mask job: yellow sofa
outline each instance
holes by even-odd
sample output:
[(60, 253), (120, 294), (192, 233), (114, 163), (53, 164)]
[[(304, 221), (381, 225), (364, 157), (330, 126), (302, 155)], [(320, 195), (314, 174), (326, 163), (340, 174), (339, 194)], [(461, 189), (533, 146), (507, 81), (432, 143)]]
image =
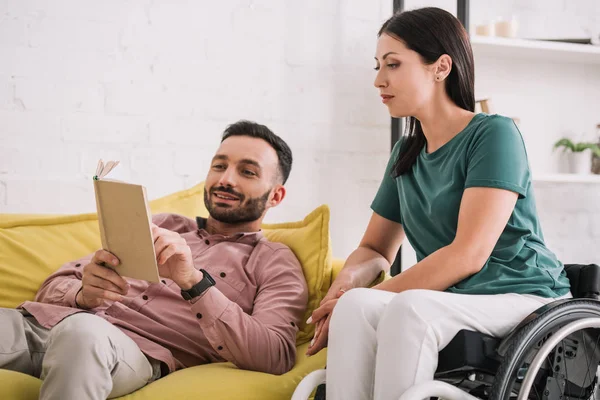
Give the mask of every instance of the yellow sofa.
[[(0, 307), (14, 307), (26, 300), (32, 300), (38, 287), (45, 278), (64, 263), (90, 253), (100, 247), (96, 214), (88, 214), (65, 216), (23, 215), (0, 214)], [(297, 337), (297, 360), (293, 370), (281, 376), (241, 370), (230, 363), (219, 363), (193, 367), (175, 372), (121, 399), (133, 400), (184, 399), (250, 399), (262, 400), (289, 399), (297, 385), (307, 373), (325, 366), (326, 349), (311, 357), (304, 356), (309, 342), (314, 332), (314, 326), (302, 324)], [(329, 235), (329, 209), (325, 206), (320, 206), (302, 221), (292, 223), (263, 225), (263, 230), (270, 240), (283, 242), (292, 248), (300, 260), (309, 286), (310, 297), (306, 317), (320, 301), (344, 263), (340, 260), (332, 260)], [(173, 212), (188, 216), (207, 215), (202, 199), (203, 184), (193, 188), (150, 202), (153, 213)], [(37, 400), (41, 381), (28, 375), (0, 369), (0, 400)]]

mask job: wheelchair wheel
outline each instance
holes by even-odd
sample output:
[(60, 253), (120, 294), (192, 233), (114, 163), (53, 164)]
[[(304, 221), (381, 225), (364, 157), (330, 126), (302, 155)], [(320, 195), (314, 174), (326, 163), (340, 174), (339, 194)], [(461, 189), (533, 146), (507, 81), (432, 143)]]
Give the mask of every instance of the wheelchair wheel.
[[(529, 398), (539, 400), (560, 400), (591, 399), (597, 382), (596, 374), (600, 358), (600, 329), (589, 328), (574, 332), (562, 340), (550, 353), (536, 374)], [(600, 301), (578, 299), (565, 302), (540, 315), (523, 326), (511, 341), (500, 365), (491, 388), (489, 400), (508, 400), (516, 397), (531, 363), (537, 352), (552, 335), (562, 327), (581, 318), (600, 317)]]

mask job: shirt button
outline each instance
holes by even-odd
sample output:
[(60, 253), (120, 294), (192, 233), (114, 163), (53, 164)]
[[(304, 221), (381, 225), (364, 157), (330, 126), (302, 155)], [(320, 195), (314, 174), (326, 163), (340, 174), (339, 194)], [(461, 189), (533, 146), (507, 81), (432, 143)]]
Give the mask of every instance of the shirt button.
[(199, 320), (200, 319), (202, 318), (202, 314), (201, 313), (197, 313), (196, 316)]
[(160, 281), (164, 284), (168, 283), (164, 280)]
[(222, 346), (218, 346), (217, 349), (219, 350), (223, 350), (223, 347)]
[(210, 244), (210, 242), (207, 238), (207, 240), (205, 240), (205, 244), (208, 245)]
[(221, 272), (220, 275), (220, 277), (225, 278), (226, 277), (226, 273), (225, 272)]
[(143, 300), (148, 300), (148, 296), (147, 295), (143, 295), (142, 299), (143, 297)]
[(74, 266), (76, 267), (80, 267), (81, 265), (82, 264), (78, 263)]
[(291, 326), (295, 327), (296, 326), (294, 322), (292, 320), (291, 325)]

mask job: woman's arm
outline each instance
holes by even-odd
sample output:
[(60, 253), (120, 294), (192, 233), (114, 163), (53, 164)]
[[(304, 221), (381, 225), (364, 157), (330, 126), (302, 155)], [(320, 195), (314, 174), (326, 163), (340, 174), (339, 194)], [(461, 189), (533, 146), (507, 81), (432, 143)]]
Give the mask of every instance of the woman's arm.
[(484, 187), (473, 187), (465, 190), (461, 202), (456, 235), (454, 241), (449, 245), (441, 248), (399, 275), (376, 286), (376, 289), (398, 292), (411, 289), (419, 289), (444, 290), (481, 270), (491, 254), (513, 211), (518, 197), (517, 193), (508, 190)]
[(388, 271), (405, 236), (404, 231), (401, 224), (387, 219), (377, 214), (373, 213), (359, 246), (348, 258), (338, 276), (331, 286), (321, 303), (320, 307), (313, 311), (312, 317), (306, 323), (316, 323), (315, 335), (307, 351), (307, 355), (315, 354), (325, 347), (327, 342), (330, 314), (339, 296), (348, 290), (357, 287), (366, 287), (376, 280), (382, 271)]
[(351, 253), (327, 295), (324, 299), (323, 303), (334, 297), (339, 290), (348, 290), (355, 287), (366, 287), (376, 280), (382, 271), (387, 272), (397, 253), (399, 248), (405, 237), (405, 233), (401, 225), (395, 222), (389, 220), (373, 212), (369, 223), (361, 241), (357, 249)]

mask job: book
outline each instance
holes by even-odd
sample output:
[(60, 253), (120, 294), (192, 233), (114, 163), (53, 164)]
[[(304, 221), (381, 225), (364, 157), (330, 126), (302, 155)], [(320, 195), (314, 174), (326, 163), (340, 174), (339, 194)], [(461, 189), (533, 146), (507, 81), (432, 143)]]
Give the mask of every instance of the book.
[(143, 186), (105, 178), (111, 170), (118, 165), (119, 161), (109, 161), (105, 163), (100, 159), (93, 180), (102, 247), (114, 255), (120, 260), (120, 264), (113, 268), (120, 276), (156, 283), (160, 281), (151, 228), (151, 214), (147, 200), (146, 191)]

